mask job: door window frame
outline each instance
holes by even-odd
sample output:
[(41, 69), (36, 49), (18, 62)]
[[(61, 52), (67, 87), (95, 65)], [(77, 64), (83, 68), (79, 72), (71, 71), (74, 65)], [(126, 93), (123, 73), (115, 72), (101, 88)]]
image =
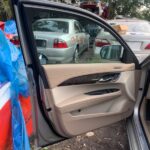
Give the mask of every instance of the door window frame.
[[(76, 16), (83, 17), (95, 22), (98, 25), (105, 29), (116, 38), (124, 48), (126, 52), (125, 55), (127, 57), (123, 57), (126, 58), (121, 61), (124, 63), (135, 63), (135, 67), (136, 69), (140, 69), (140, 66), (138, 61), (136, 57), (132, 51), (127, 44), (115, 30), (108, 24), (102, 19), (96, 15), (92, 13), (75, 7), (69, 6), (64, 9), (64, 5), (61, 4), (59, 5), (55, 3), (51, 3), (41, 2), (38, 1), (38, 2), (33, 1), (33, 2), (26, 0), (24, 0), (25, 5), (21, 5), (21, 7), (31, 7), (25, 3), (29, 2), (27, 3), (32, 4), (37, 4), (34, 6), (32, 6), (32, 8), (37, 9), (41, 9), (42, 11), (44, 10), (60, 12), (64, 13), (68, 13)], [(31, 31), (26, 32), (31, 34), (30, 35), (32, 34), (31, 38), (32, 38), (30, 41), (34, 40), (33, 39), (33, 34)], [(27, 21), (24, 17), (21, 19), (25, 20), (25, 24)], [(35, 47), (31, 49), (35, 49)], [(35, 46), (34, 43), (33, 45)], [(27, 27), (26, 29), (28, 29)], [(40, 5), (37, 5), (38, 4)], [(29, 26), (29, 23), (28, 24)]]

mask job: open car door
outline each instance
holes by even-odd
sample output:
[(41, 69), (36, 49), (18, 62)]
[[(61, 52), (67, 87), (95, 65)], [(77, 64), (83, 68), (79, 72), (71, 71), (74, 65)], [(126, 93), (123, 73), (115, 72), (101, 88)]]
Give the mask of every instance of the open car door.
[[(35, 138), (37, 142), (37, 146), (42, 147), (74, 136), (95, 129), (108, 125), (127, 118), (132, 115), (138, 89), (138, 85), (140, 80), (140, 70), (138, 62), (133, 53), (121, 37), (103, 20), (96, 15), (84, 10), (78, 8), (63, 4), (37, 0), (12, 0), (13, 7), (17, 23), (18, 31), (20, 37), (21, 45), (25, 60), (30, 84), (30, 91), (32, 99), (33, 108), (33, 115), (35, 134)], [(74, 23), (79, 21), (79, 26)], [(106, 36), (103, 34), (105, 30)]]

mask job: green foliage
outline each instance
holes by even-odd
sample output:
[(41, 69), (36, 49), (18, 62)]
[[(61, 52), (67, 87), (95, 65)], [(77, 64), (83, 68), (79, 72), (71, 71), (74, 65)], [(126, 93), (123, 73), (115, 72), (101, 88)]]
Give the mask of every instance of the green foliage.
[(143, 10), (139, 15), (139, 18), (150, 21), (150, 13), (149, 9), (145, 9), (147, 10)]
[[(143, 19), (149, 20), (150, 22), (150, 0), (101, 0), (104, 2), (109, 2), (110, 6), (109, 9), (110, 12), (109, 19), (113, 19), (116, 15), (120, 15), (133, 17), (137, 17)], [(12, 18), (12, 12), (9, 4), (9, 0), (0, 0), (0, 20), (2, 20), (4, 21), (8, 19)], [(142, 11), (142, 12), (138, 10), (143, 6), (146, 6), (148, 9)]]
[(150, 12), (148, 10), (146, 11), (142, 11), (144, 12), (139, 11), (141, 7), (145, 6), (150, 9), (150, 0), (142, 0), (144, 1), (140, 0), (103, 0), (103, 2), (109, 2), (109, 13), (110, 11), (109, 19), (113, 19), (115, 16), (119, 15), (133, 17), (139, 17), (145, 19), (149, 19), (150, 15), (149, 16)]
[(3, 20), (4, 21), (11, 18), (12, 16), (12, 12), (10, 7), (9, 0), (0, 0), (0, 20)]

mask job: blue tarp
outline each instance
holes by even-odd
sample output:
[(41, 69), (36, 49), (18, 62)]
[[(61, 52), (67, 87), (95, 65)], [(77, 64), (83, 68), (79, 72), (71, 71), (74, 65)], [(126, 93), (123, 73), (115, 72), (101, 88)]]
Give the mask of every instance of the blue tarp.
[(30, 148), (29, 142), (26, 130), (25, 123), (21, 107), (19, 100), (19, 94), (21, 94), (26, 97), (27, 96), (29, 95), (28, 87), (28, 83), (27, 78), (25, 67), (23, 57), (20, 49), (16, 48), (8, 39), (7, 40), (2, 30), (0, 30), (0, 83), (11, 82), (11, 97), (12, 125), (12, 129), (13, 149), (16, 150), (29, 150)]
[(5, 33), (10, 34), (17, 34), (16, 22), (13, 20), (9, 20), (5, 22), (4, 31)]

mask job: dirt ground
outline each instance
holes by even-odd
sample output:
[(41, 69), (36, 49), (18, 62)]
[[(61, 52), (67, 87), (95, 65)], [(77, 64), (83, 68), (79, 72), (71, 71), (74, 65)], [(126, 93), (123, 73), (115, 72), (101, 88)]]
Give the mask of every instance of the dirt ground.
[(119, 122), (119, 123), (111, 125), (111, 126), (104, 127), (100, 129), (90, 132), (84, 134), (62, 142), (43, 149), (44, 150), (129, 150), (129, 148), (127, 136), (125, 122)]

